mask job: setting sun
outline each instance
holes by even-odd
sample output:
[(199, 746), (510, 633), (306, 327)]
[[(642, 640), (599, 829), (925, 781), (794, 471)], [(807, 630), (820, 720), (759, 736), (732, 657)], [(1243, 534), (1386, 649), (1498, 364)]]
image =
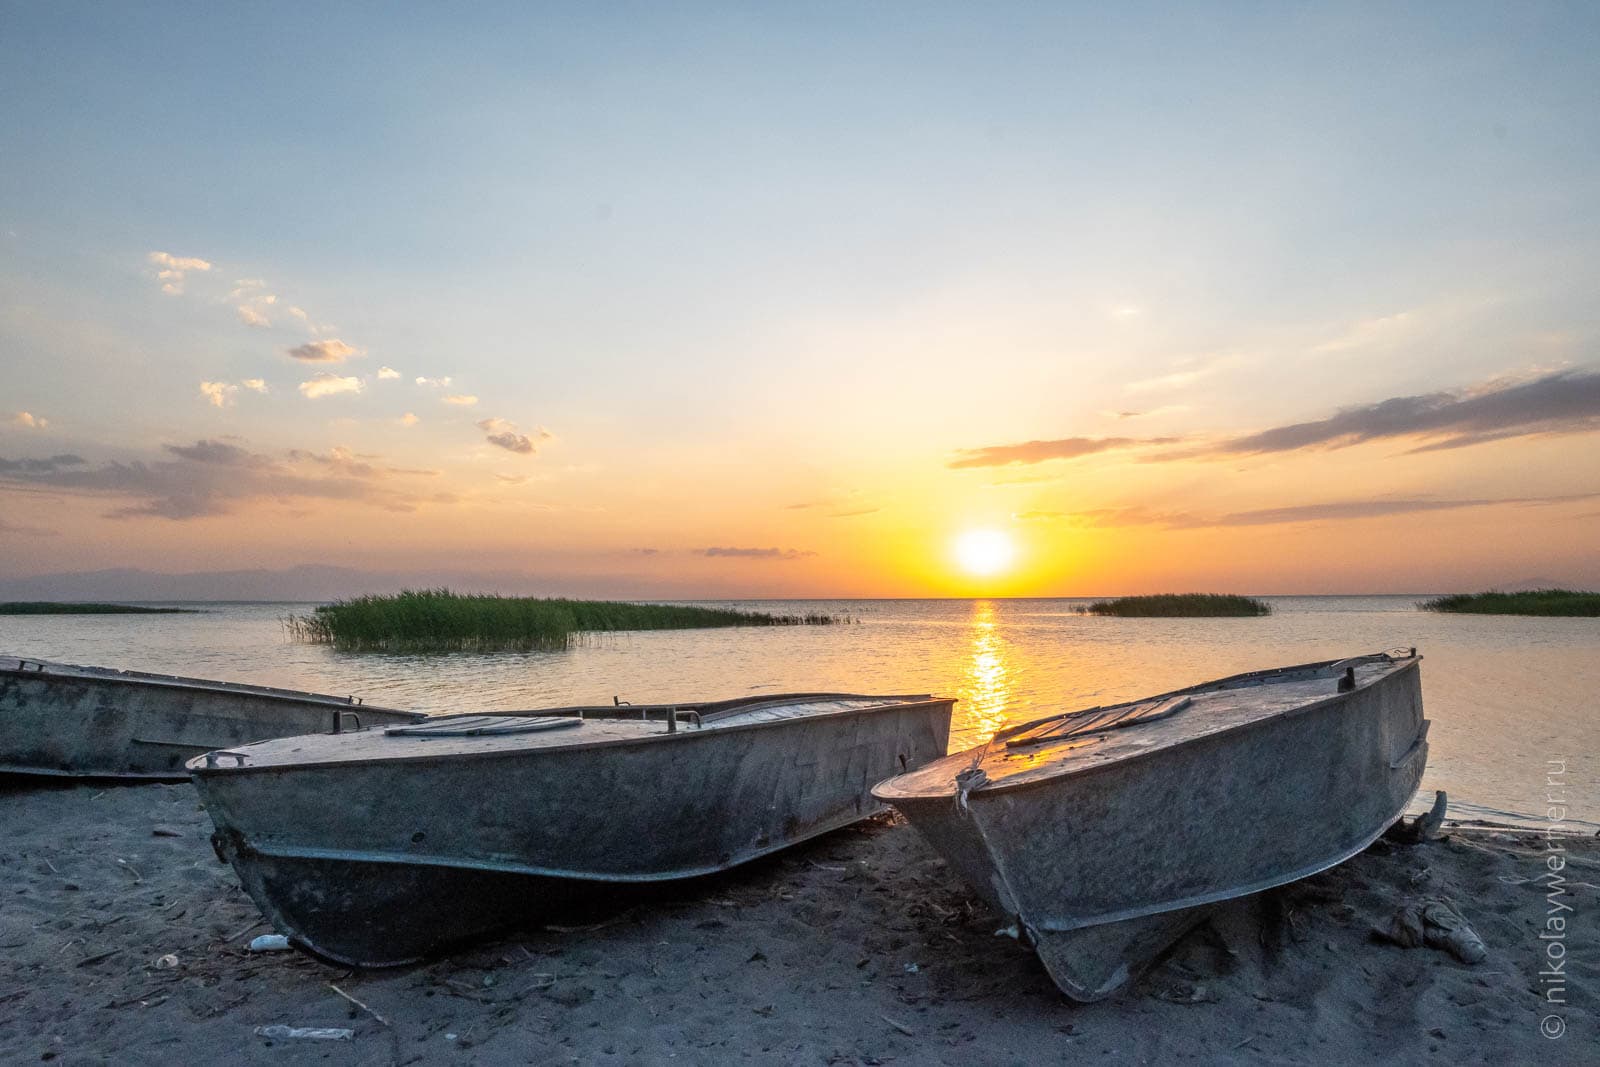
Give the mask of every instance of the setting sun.
[(1009, 535), (996, 530), (972, 530), (959, 535), (954, 542), (954, 555), (961, 568), (969, 574), (976, 576), (993, 576), (1006, 570), (1011, 566), (1016, 554), (1015, 546)]

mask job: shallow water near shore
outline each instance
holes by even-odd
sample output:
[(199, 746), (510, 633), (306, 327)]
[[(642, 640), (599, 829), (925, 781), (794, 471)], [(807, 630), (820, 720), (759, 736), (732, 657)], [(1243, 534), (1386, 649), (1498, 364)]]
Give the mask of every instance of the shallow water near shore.
[(280, 620), (314, 605), (206, 604), (194, 615), (0, 617), (0, 653), (357, 695), (369, 703), (441, 713), (585, 703), (683, 701), (791, 691), (930, 692), (958, 696), (951, 747), (975, 745), (1009, 722), (1145, 695), (1248, 670), (1412, 646), (1422, 651), (1425, 709), (1433, 724), (1424, 790), (1446, 789), (1455, 815), (1547, 825), (1552, 797), (1562, 797), (1568, 829), (1600, 822), (1600, 619), (1441, 615), (1415, 610), (1422, 595), (1368, 597), (1267, 597), (1275, 612), (1266, 618), (1124, 619), (1081, 615), (1082, 599), (739, 601), (733, 606), (782, 613), (819, 611), (852, 617), (853, 625), (668, 631), (595, 635), (564, 652), (427, 655), (352, 654), (289, 641)]

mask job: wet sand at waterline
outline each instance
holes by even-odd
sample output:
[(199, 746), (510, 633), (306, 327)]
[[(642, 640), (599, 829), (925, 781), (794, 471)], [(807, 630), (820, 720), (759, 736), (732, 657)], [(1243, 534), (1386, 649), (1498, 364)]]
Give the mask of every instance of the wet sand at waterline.
[[(1231, 906), (1187, 938), (1123, 997), (1091, 1006), (1066, 1002), (1027, 949), (993, 932), (1002, 923), (906, 824), (886, 815), (715, 878), (596, 903), (561, 924), (497, 939), (416, 968), (352, 974), (289, 952), (250, 955), (245, 945), (268, 928), (206, 841), (211, 827), (190, 785), (54, 786), (0, 780), (0, 861), (7, 875), (0, 911), (0, 1062), (231, 1063), (719, 1063), (734, 1060), (793, 1063), (1011, 1064), (1084, 1058), (1096, 1062), (1581, 1062), (1593, 1052), (1600, 985), (1600, 842), (1586, 835), (1560, 838), (1566, 860), (1565, 1007), (1546, 1006), (1548, 843), (1544, 835), (1447, 824), (1444, 839), (1409, 848), (1383, 842), (1331, 872)], [(1488, 959), (1471, 967), (1434, 948), (1399, 949), (1369, 936), (1404, 903), (1430, 897), (1452, 900), (1488, 946)], [(257, 1026), (350, 1028), (350, 1042), (264, 1039)], [(1569, 1032), (1555, 1040), (1540, 1035), (1541, 1020), (1557, 1014)]]

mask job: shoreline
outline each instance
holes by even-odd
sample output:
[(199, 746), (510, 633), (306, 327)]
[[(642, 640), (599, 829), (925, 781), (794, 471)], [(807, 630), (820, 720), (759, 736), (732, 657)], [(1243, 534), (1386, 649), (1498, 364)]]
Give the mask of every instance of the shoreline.
[[(1443, 1055), (1508, 1062), (1576, 1049), (1541, 1037), (1537, 969), (1546, 841), (1537, 829), (1447, 826), (1442, 839), (1406, 849), (1385, 841), (1322, 875), (1225, 906), (1120, 998), (1079, 1006), (1060, 997), (1030, 950), (992, 932), (1002, 924), (905, 823), (887, 814), (712, 878), (607, 898), (558, 923), (506, 936), (417, 967), (358, 973), (323, 966), (296, 952), (250, 954), (244, 946), (267, 926), (207, 841), (211, 826), (191, 785), (79, 785), (0, 779), (0, 860), (11, 874), (0, 925), (0, 1058), (10, 1062), (195, 1062), (224, 1051), (235, 1062), (421, 1063), (452, 1055), (485, 1062), (726, 1062), (963, 1064), (1032, 1062), (1043, 1051), (1115, 1062), (1417, 1059)], [(1573, 922), (1568, 938), (1566, 1042), (1591, 1042), (1596, 1028), (1597, 930), (1600, 839), (1562, 836)], [(1401, 949), (1370, 938), (1401, 904), (1427, 895), (1453, 900), (1489, 947), (1489, 959), (1471, 967), (1433, 948)], [(350, 1028), (350, 1043), (262, 1038), (257, 1026)]]

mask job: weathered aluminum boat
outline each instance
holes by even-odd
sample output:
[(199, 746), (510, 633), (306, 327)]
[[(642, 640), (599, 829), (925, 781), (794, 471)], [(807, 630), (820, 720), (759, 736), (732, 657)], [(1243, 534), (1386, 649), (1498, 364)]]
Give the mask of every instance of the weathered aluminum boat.
[(1118, 990), (1205, 916), (1210, 905), (1310, 876), (1361, 852), (1401, 815), (1419, 785), (1427, 754), (1418, 657), (1413, 649), (1239, 675), (1138, 701), (1036, 720), (1001, 731), (988, 743), (878, 784), (873, 794), (897, 808), (1036, 950), (1057, 986), (1073, 999), (1092, 1002)]
[(0, 656), (0, 772), (35, 775), (168, 780), (186, 780), (185, 761), (205, 751), (281, 736), (417, 721), (420, 714), (368, 706), (353, 697), (337, 697), (265, 687)]
[(447, 716), (408, 726), (272, 741), (209, 754), (188, 763), (216, 830), (212, 842), (274, 927), (311, 954), (348, 966), (383, 966), (412, 962), (465, 940), (537, 919), (549, 909), (604, 884), (660, 882), (718, 872), (882, 811), (870, 794), (872, 783), (946, 754), (952, 699), (806, 694), (670, 705), (548, 709), (534, 712)]

